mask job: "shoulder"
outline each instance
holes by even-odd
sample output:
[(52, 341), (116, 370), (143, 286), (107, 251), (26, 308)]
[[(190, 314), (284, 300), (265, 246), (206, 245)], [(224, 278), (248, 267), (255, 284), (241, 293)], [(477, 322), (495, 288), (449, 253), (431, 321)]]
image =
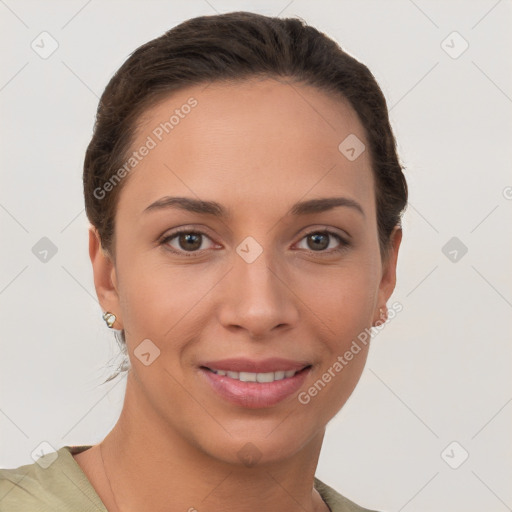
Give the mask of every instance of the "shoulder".
[(55, 492), (56, 476), (54, 472), (45, 472), (45, 469), (36, 463), (33, 463), (10, 469), (0, 469), (0, 512), (16, 512), (37, 510), (43, 512), (54, 510), (63, 510), (61, 500), (58, 493)]
[(45, 454), (34, 463), (8, 469), (0, 469), (0, 512), (62, 512), (72, 510), (80, 510), (84, 512), (91, 512), (106, 511), (98, 497), (90, 487), (85, 476), (72, 456), (73, 450), (80, 451), (86, 447), (73, 447), (65, 446), (55, 452)]
[(378, 512), (373, 510), (367, 509), (362, 507), (340, 494), (334, 489), (321, 481), (315, 477), (314, 482), (314, 486), (321, 496), (332, 512)]

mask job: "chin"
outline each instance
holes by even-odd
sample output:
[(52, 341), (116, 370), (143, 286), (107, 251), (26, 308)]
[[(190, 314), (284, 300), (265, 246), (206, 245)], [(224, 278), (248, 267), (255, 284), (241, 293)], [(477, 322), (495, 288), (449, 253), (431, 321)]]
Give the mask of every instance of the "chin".
[(320, 435), (320, 442), (323, 437), (324, 427), (317, 425), (311, 428), (307, 428), (303, 421), (299, 422), (290, 418), (273, 422), (269, 429), (269, 422), (262, 423), (255, 421), (245, 423), (245, 428), (241, 421), (236, 429), (225, 426), (229, 433), (223, 430), (221, 435), (212, 436), (205, 432), (197, 442), (202, 446), (203, 452), (213, 458), (230, 465), (236, 465), (249, 468), (256, 466), (269, 465), (292, 458), (309, 443), (314, 443), (316, 438)]

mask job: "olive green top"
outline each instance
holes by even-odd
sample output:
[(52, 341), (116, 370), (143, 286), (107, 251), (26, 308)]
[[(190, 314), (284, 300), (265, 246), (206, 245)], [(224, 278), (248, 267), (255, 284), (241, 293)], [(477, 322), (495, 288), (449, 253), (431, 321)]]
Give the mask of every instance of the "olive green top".
[[(64, 446), (56, 452), (45, 454), (34, 463), (11, 469), (0, 469), (0, 512), (108, 512), (106, 508), (85, 474), (72, 455), (90, 448), (93, 445), (81, 445), (77, 446)], [(332, 512), (372, 512), (355, 504), (316, 478), (314, 482), (315, 487)]]

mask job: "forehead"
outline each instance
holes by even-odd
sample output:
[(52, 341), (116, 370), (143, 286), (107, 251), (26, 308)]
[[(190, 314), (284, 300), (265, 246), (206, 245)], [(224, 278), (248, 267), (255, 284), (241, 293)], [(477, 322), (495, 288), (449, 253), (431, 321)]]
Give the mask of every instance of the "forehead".
[(289, 197), (291, 203), (303, 198), (327, 197), (342, 193), (367, 204), (367, 211), (372, 212), (374, 192), (369, 151), (364, 150), (356, 159), (349, 159), (343, 151), (348, 145), (360, 144), (355, 149), (359, 152), (366, 143), (365, 131), (356, 113), (346, 101), (309, 86), (270, 79), (253, 79), (236, 83), (217, 82), (190, 87), (171, 94), (148, 110), (140, 117), (132, 150), (136, 151), (145, 146), (150, 147), (130, 174), (120, 198), (120, 207), (123, 199), (133, 201), (141, 208), (164, 195), (184, 195), (217, 200), (224, 198), (224, 203), (234, 202), (257, 206), (263, 200), (273, 199), (284, 208), (283, 197)]

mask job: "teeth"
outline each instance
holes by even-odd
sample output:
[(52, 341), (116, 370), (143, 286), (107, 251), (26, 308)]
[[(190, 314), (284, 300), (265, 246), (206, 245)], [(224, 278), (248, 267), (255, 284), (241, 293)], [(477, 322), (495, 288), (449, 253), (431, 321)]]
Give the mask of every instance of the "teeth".
[(239, 375), (239, 380), (245, 382), (256, 382), (257, 376), (258, 374), (246, 372), (240, 372)]
[(259, 373), (255, 374), (257, 382), (264, 383), (270, 383), (274, 381), (275, 380), (277, 380), (274, 372), (270, 372), (266, 373)]
[(226, 371), (220, 370), (211, 369), (211, 371), (219, 375), (224, 376), (244, 382), (248, 382), (269, 383), (286, 378), (292, 377), (298, 372), (294, 370), (270, 372), (264, 373), (241, 372)]

